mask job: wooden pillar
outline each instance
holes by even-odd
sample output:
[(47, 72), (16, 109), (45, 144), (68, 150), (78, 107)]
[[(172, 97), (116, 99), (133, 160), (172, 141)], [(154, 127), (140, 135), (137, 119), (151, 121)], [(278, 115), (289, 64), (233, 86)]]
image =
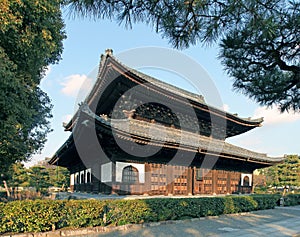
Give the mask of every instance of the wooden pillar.
[(143, 194), (149, 194), (151, 190), (151, 164), (147, 163), (145, 163), (145, 184), (143, 190)]
[(227, 174), (227, 193), (232, 194), (231, 189), (231, 173), (233, 172), (227, 171), (226, 170)]
[(174, 183), (173, 170), (173, 166), (171, 165), (167, 165), (166, 169), (167, 171), (166, 180), (167, 178), (167, 185), (166, 192), (167, 190), (166, 194), (169, 195), (173, 195), (174, 189)]
[(217, 175), (217, 173), (218, 175), (217, 170), (213, 169), (212, 172), (212, 194), (217, 194), (217, 177), (218, 179)]
[(251, 175), (252, 173), (252, 178), (251, 182), (252, 180), (251, 185), (251, 193), (254, 193), (254, 187), (256, 187), (252, 184), (254, 184), (254, 172), (252, 171)]
[(187, 195), (193, 195), (194, 193), (194, 167), (188, 167), (187, 174)]
[(204, 174), (204, 170), (205, 169), (201, 168), (201, 176), (202, 178), (200, 182), (201, 188), (200, 194), (205, 194), (206, 190), (205, 192), (205, 186), (204, 181), (205, 183), (205, 177), (207, 174), (208, 173)]

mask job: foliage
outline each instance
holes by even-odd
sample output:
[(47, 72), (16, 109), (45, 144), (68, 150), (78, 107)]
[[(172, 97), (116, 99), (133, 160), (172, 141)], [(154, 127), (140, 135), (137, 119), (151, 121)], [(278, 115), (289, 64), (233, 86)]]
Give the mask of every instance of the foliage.
[(67, 168), (62, 167), (58, 166), (55, 166), (55, 168), (47, 168), (47, 172), (49, 173), (49, 183), (52, 185), (50, 186), (61, 187), (68, 187), (70, 184), (70, 174)]
[[(233, 85), (237, 90), (241, 91), (263, 105), (269, 106), (275, 104), (279, 105), (282, 112), (291, 109), (300, 112), (300, 31), (299, 27), (300, 21), (300, 3), (283, 1), (263, 1), (249, 1), (248, 10), (242, 17), (244, 20), (242, 26), (231, 29), (222, 40), (220, 57), (228, 72), (235, 80)], [(261, 3), (265, 2), (265, 6)]]
[(14, 187), (12, 188), (19, 187), (25, 187), (29, 186), (29, 178), (27, 169), (26, 169), (22, 163), (18, 162), (10, 166), (8, 174), (7, 180), (6, 180), (9, 187)]
[(284, 196), (284, 206), (289, 206), (300, 205), (300, 194), (291, 194)]
[(70, 183), (70, 178), (69, 171), (65, 168), (61, 167), (57, 167), (51, 168), (53, 167), (36, 166), (34, 166), (28, 169), (28, 173), (30, 185), (31, 187), (35, 187), (37, 191), (41, 191), (46, 192), (46, 191), (50, 186), (61, 187), (68, 187)]
[[(25, 187), (34, 187), (38, 191), (45, 193), (50, 186), (59, 187), (63, 187), (67, 188), (70, 183), (70, 177), (69, 172), (66, 168), (54, 166), (34, 166), (29, 168), (25, 168), (23, 164), (19, 163), (12, 164), (7, 174), (7, 182), (8, 186), (12, 188)], [(18, 191), (17, 189), (13, 191)]]
[(263, 169), (260, 171), (266, 176), (267, 180), (267, 185), (278, 186), (287, 186), (285, 185), (294, 186), (299, 186), (300, 188), (300, 157), (297, 155), (287, 155), (283, 163)]
[(141, 0), (135, 1), (123, 0), (105, 1), (97, 0), (66, 0), (65, 3), (73, 12), (83, 16), (112, 19), (131, 27), (133, 23), (141, 22), (152, 25), (164, 37), (168, 38), (173, 46), (179, 48), (187, 47), (191, 44), (220, 42), (220, 57), (228, 72), (234, 79), (234, 87), (264, 105), (279, 105), (282, 111), (292, 109), (296, 111), (300, 110), (300, 66), (299, 62), (300, 56), (300, 27), (300, 3), (296, 1), (274, 0), (242, 0), (238, 1), (224, 0), (209, 0), (205, 1), (196, 0), (163, 1)]
[(13, 232), (35, 232), (53, 230), (68, 227), (116, 226), (132, 223), (139, 223), (182, 219), (225, 214), (230, 213), (244, 212), (270, 208), (274, 208), (279, 199), (279, 195), (252, 195), (250, 196), (237, 196), (215, 197), (191, 198), (163, 198), (132, 200), (71, 200), (67, 201), (58, 200), (52, 201), (48, 200), (28, 201), (17, 201), (5, 203), (0, 203), (0, 233)]
[(0, 233), (9, 232), (33, 232), (42, 231), (55, 230), (56, 226), (62, 221), (60, 211), (62, 207), (63, 203), (58, 202), (54, 202), (47, 200), (38, 200), (34, 201), (29, 200), (25, 201), (15, 201), (6, 203), (3, 207), (1, 211), (2, 218), (1, 219)]
[(38, 166), (34, 166), (30, 168), (29, 169), (29, 175), (30, 185), (31, 187), (35, 187), (37, 192), (42, 191), (46, 191), (46, 189), (50, 186), (49, 179), (50, 179), (49, 174), (46, 169), (45, 167)]
[(74, 227), (99, 226), (104, 225), (103, 219), (104, 211), (104, 210), (106, 206), (106, 201), (88, 200), (71, 200), (67, 202), (63, 201), (64, 205), (61, 215), (65, 218), (62, 218), (62, 222), (65, 226)]
[(25, 0), (5, 0), (1, 2), (0, 11), (0, 76), (1, 80), (0, 87), (0, 105), (1, 109), (0, 120), (0, 166), (2, 170), (7, 170), (10, 165), (18, 161), (28, 160), (30, 155), (40, 150), (43, 146), (46, 140), (46, 134), (51, 130), (49, 126), (49, 120), (51, 117), (51, 107), (50, 100), (46, 94), (38, 86), (46, 68), (49, 64), (58, 62), (63, 48), (62, 41), (65, 37), (63, 30), (64, 25), (61, 17), (60, 4), (60, 0), (41, 0), (37, 1)]

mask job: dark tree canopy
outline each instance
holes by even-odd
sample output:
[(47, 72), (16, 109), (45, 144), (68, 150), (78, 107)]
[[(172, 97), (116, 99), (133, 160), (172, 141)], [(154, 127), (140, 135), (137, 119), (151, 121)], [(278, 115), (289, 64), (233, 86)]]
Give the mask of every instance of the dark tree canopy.
[(263, 105), (270, 105), (275, 104), (279, 105), (282, 111), (291, 110), (300, 111), (300, 7), (299, 3), (285, 5), (285, 1), (270, 2), (265, 8), (258, 5), (252, 5), (253, 10), (248, 13), (244, 18), (243, 26), (231, 29), (222, 40), (220, 57), (228, 72), (234, 79), (234, 88), (240, 90)]
[(65, 37), (63, 30), (64, 25), (61, 16), (60, 1), (56, 0), (41, 0), (37, 1), (25, 0), (5, 0), (1, 2), (0, 11), (0, 104), (1, 111), (0, 116), (0, 166), (3, 172), (9, 166), (17, 161), (26, 161), (34, 153), (40, 150), (43, 146), (46, 140), (46, 134), (50, 131), (49, 122), (49, 118), (51, 118), (51, 107), (50, 100), (46, 94), (39, 88), (39, 84), (46, 68), (50, 64), (58, 61), (63, 48), (62, 41)]
[(282, 111), (291, 109), (296, 111), (300, 111), (300, 26), (300, 3), (296, 1), (276, 0), (159, 0), (92, 0), (66, 0), (65, 4), (76, 14), (91, 17), (112, 19), (131, 27), (133, 23), (143, 22), (152, 26), (164, 37), (168, 38), (173, 46), (177, 48), (184, 48), (194, 44), (208, 44), (216, 42), (220, 43), (220, 57), (228, 73), (234, 80), (234, 88), (244, 93), (263, 105), (278, 105)]

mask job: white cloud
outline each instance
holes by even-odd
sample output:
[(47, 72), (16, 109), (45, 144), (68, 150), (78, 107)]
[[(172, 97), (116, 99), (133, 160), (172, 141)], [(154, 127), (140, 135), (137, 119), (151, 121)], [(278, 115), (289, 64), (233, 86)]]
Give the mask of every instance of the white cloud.
[(62, 122), (66, 122), (66, 123), (70, 121), (72, 119), (72, 115), (70, 114), (66, 114), (68, 115), (64, 115), (62, 118)]
[(92, 81), (92, 80), (85, 75), (74, 74), (65, 78), (63, 82), (61, 82), (61, 84), (63, 87), (61, 91), (64, 94), (68, 96), (74, 97), (78, 96), (78, 93), (85, 93), (89, 91), (91, 87)]
[(300, 120), (300, 114), (295, 113), (291, 112), (290, 113), (284, 112), (285, 113), (280, 113), (280, 111), (276, 106), (275, 108), (259, 107), (254, 112), (253, 118), (257, 118), (264, 117), (264, 125), (270, 125), (284, 123), (288, 123)]
[(229, 112), (229, 105), (227, 104), (223, 104), (223, 109), (224, 111)]

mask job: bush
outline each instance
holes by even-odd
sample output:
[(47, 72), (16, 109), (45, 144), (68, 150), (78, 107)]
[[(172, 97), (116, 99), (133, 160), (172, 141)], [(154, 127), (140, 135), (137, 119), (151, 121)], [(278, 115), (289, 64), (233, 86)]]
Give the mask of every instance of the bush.
[[(197, 198), (160, 198), (133, 200), (56, 200), (15, 201), (6, 203), (0, 203), (0, 233), (13, 232), (39, 232), (59, 229), (69, 227), (73, 228), (99, 226), (107, 226), (111, 225), (115, 226), (133, 223), (133, 224), (158, 221), (175, 220), (208, 216), (213, 216), (230, 213), (245, 212), (270, 208), (274, 208), (279, 197), (278, 195), (250, 195), (248, 196), (205, 197)], [(289, 200), (295, 200), (290, 198)]]
[(59, 211), (61, 208), (61, 204), (57, 202), (42, 200), (36, 201), (17, 201), (9, 202), (3, 205), (1, 213), (2, 219), (1, 217), (0, 233), (9, 232), (33, 232), (53, 230), (55, 229), (55, 224), (59, 222), (61, 218)]
[(284, 197), (284, 206), (287, 206), (300, 205), (300, 194), (289, 194), (285, 196)]

